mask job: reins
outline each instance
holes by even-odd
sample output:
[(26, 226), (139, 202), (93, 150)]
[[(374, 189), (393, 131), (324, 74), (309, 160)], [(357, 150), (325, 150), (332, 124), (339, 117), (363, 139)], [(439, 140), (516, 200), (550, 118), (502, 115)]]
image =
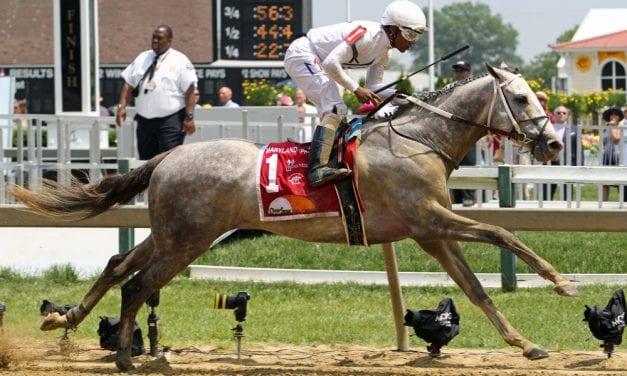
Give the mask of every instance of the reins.
[[(549, 119), (546, 115), (530, 118), (517, 120), (512, 110), (509, 102), (502, 89), (521, 76), (517, 74), (504, 82), (498, 83), (498, 78), (493, 78), (493, 93), (489, 109), (487, 123), (481, 124), (464, 118), (429, 104), (413, 96), (397, 93), (395, 97), (400, 98), (409, 102), (428, 111), (450, 120), (459, 122), (482, 129), (489, 133), (497, 134), (524, 143), (530, 143), (534, 140), (528, 138), (520, 128), (520, 123), (544, 119), (546, 119), (536, 139), (540, 138), (544, 132)], [(492, 127), (492, 117), (498, 96), (500, 98), (509, 120), (512, 126), (512, 131), (506, 131)], [(415, 139), (401, 133), (395, 129), (390, 118), (388, 121), (390, 128), (399, 136), (425, 144), (425, 142)], [(369, 118), (384, 105), (390, 101), (391, 96), (379, 106), (368, 114)], [(443, 153), (439, 153), (446, 159), (457, 165), (453, 158)]]
[[(431, 105), (412, 96), (401, 94), (399, 97), (440, 116), (451, 120), (461, 122), (471, 126), (477, 127), (483, 129), (488, 132), (505, 136), (505, 137), (518, 139), (522, 136), (524, 137), (521, 133), (504, 131), (499, 129), (493, 128), (489, 125), (491, 115), (489, 113), (488, 124), (480, 124), (466, 119)], [(492, 110), (493, 103), (492, 102), (490, 110)]]
[[(477, 123), (451, 113), (429, 104), (413, 96), (400, 93), (389, 97), (368, 114), (366, 118), (372, 117), (377, 111), (394, 98), (400, 98), (409, 102), (428, 111), (450, 120), (459, 122), (485, 130), (488, 133), (498, 134), (517, 141), (525, 143), (532, 143), (534, 140), (527, 137), (520, 127), (520, 123), (538, 120), (544, 118), (545, 121), (536, 139), (537, 141), (542, 136), (549, 121), (548, 116), (544, 115), (532, 118), (517, 120), (512, 110), (509, 102), (502, 89), (521, 76), (517, 74), (504, 82), (499, 83), (497, 78), (493, 77), (493, 93), (489, 109), (487, 123), (483, 124)], [(497, 96), (500, 98), (512, 127), (512, 131), (505, 131), (491, 126), (492, 122), (492, 116), (496, 103)], [(419, 139), (404, 134), (398, 131), (392, 123), (392, 117), (388, 117), (388, 124), (391, 130), (399, 136), (413, 141), (421, 143), (429, 148), (458, 169), (459, 163), (449, 155), (441, 151), (427, 140)], [(537, 145), (533, 145), (532, 154), (536, 146)]]
[[(503, 92), (503, 87), (507, 86), (521, 75), (516, 75), (506, 81), (499, 84), (497, 79), (493, 77), (493, 93), (489, 109), (487, 123), (483, 124), (477, 123), (431, 105), (415, 97), (402, 94), (397, 94), (397, 96), (410, 102), (431, 112), (448, 119), (459, 122), (482, 129), (489, 133), (498, 134), (517, 141), (526, 142), (526, 138), (519, 125)], [(492, 127), (492, 115), (497, 101), (497, 97), (499, 97), (506, 111), (512, 126), (512, 131), (506, 131)], [(525, 121), (532, 121), (542, 117), (522, 120)]]

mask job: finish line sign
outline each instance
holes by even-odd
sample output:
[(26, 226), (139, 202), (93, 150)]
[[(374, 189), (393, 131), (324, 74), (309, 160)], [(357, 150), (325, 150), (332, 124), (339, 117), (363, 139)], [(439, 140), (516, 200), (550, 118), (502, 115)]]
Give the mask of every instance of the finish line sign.
[(98, 113), (99, 81), (97, 77), (99, 57), (97, 53), (98, 34), (96, 5), (94, 1), (86, 0), (59, 0), (54, 2), (55, 54), (55, 114), (94, 114)]

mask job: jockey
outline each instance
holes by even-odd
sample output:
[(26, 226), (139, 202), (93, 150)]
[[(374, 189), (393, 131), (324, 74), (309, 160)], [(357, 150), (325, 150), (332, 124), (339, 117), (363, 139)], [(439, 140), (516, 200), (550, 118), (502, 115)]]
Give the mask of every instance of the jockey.
[[(348, 109), (342, 98), (338, 84), (354, 93), (358, 100), (363, 103), (370, 101), (377, 102), (395, 93), (393, 89), (383, 90), (378, 96), (374, 92), (382, 81), (384, 69), (390, 57), (392, 47), (403, 53), (414, 44), (423, 32), (427, 31), (425, 15), (416, 4), (408, 0), (397, 0), (387, 6), (379, 23), (368, 21), (354, 21), (311, 29), (306, 35), (293, 41), (286, 52), (284, 63), (287, 72), (297, 85), (316, 106), (321, 122), (316, 128), (312, 139), (308, 164), (308, 179), (311, 186), (316, 187), (328, 182), (350, 175), (351, 171), (345, 168), (334, 169), (327, 167), (336, 131), (341, 121), (348, 114)], [(368, 67), (365, 87), (361, 87), (342, 69), (346, 67)]]

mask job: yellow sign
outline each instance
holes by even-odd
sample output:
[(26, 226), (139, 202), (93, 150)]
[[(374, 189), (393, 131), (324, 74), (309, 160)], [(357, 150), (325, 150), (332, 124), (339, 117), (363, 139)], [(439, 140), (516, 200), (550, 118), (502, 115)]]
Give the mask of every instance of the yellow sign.
[(589, 71), (592, 65), (592, 59), (587, 55), (581, 55), (577, 57), (576, 62), (576, 66), (579, 71), (583, 73)]
[(610, 59), (616, 59), (622, 61), (624, 64), (626, 61), (625, 52), (623, 51), (599, 51), (598, 54), (598, 58), (599, 64), (603, 63), (605, 60)]

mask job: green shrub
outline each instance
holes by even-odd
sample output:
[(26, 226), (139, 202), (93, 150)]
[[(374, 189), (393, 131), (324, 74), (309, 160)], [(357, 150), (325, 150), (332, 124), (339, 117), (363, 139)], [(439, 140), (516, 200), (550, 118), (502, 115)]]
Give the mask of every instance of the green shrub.
[(44, 280), (48, 281), (63, 285), (77, 282), (79, 279), (78, 275), (72, 265), (68, 264), (62, 265), (54, 265), (44, 272)]
[[(28, 146), (28, 133), (27, 129), (22, 129), (23, 141), (23, 145), (21, 145), (25, 147)], [(17, 142), (18, 144), (17, 137), (17, 130), (13, 128), (12, 135), (12, 147), (17, 147)], [(46, 129), (42, 129), (42, 147), (47, 147), (47, 131)], [(35, 137), (35, 145), (37, 145), (37, 137)]]

